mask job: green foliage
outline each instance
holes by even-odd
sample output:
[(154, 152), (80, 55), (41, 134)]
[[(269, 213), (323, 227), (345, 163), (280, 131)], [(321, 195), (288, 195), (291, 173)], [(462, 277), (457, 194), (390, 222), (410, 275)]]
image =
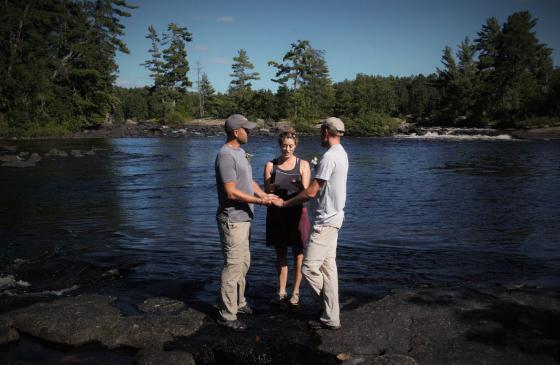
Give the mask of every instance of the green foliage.
[(536, 128), (555, 127), (560, 126), (560, 116), (533, 116), (535, 117), (530, 117), (524, 120), (516, 121), (512, 126), (512, 127), (521, 129), (526, 128)]
[(0, 48), (0, 112), (5, 116), (10, 131), (25, 134), (36, 135), (40, 133), (59, 135), (63, 129), (76, 129), (80, 127), (104, 122), (113, 109), (113, 86), (117, 69), (115, 58), (116, 52), (129, 52), (125, 44), (118, 38), (124, 34), (120, 18), (130, 16), (124, 9), (133, 9), (123, 0), (107, 0), (85, 1), (57, 0), (20, 1), (6, 0), (0, 13), (0, 38), (6, 40), (5, 46)]
[(259, 72), (247, 72), (250, 70), (254, 69), (254, 65), (250, 61), (248, 55), (244, 49), (240, 49), (237, 56), (233, 57), (233, 61), (232, 67), (233, 73), (228, 75), (234, 79), (230, 83), (230, 93), (233, 94), (240, 93), (242, 94), (250, 90), (252, 86), (250, 82), (252, 80), (260, 80)]
[[(552, 68), (551, 49), (539, 42), (533, 29), (537, 22), (528, 11), (511, 14), (501, 28), (496, 18), (488, 18), (473, 45), (467, 38), (459, 45), (457, 55), (458, 65), (454, 60), (449, 47), (445, 49), (442, 58), (444, 69), (438, 71), (438, 78), (436, 84), (442, 96), (438, 108), (433, 112), (437, 119), (453, 124), (459, 121), (466, 126), (481, 126), (493, 124), (505, 127), (513, 127), (524, 121), (551, 113), (554, 108), (550, 105), (551, 96), (554, 92), (550, 86)], [(474, 60), (478, 51), (478, 61)]]
[[(142, 64), (150, 71), (150, 75), (154, 81), (154, 85), (150, 90), (148, 105), (149, 115), (162, 123), (171, 124), (178, 124), (189, 115), (191, 110), (190, 103), (184, 103), (183, 97), (192, 83), (188, 78), (189, 64), (187, 59), (186, 44), (192, 40), (192, 34), (188, 32), (186, 27), (182, 27), (174, 23), (169, 23), (167, 33), (164, 33), (162, 39), (159, 38), (157, 31), (154, 26), (149, 26), (146, 38), (151, 39), (151, 47), (149, 51), (151, 58)], [(167, 47), (160, 52), (162, 45)], [(176, 106), (183, 106), (179, 111)]]
[(387, 77), (359, 74), (354, 79), (332, 84), (324, 52), (313, 48), (307, 39), (293, 43), (280, 62), (270, 61), (268, 65), (277, 69), (274, 80), (279, 86), (276, 92), (252, 89), (251, 81), (260, 79), (245, 50), (241, 49), (233, 59), (231, 87), (226, 94), (217, 93), (203, 73), (196, 93), (188, 91), (192, 84), (188, 77), (187, 43), (193, 40), (186, 28), (171, 22), (161, 37), (152, 25), (145, 36), (151, 43), (148, 60), (143, 63), (153, 80), (153, 86), (131, 89), (114, 87), (117, 69), (115, 52), (129, 52), (120, 38), (125, 32), (120, 19), (131, 15), (126, 10), (135, 8), (123, 0), (4, 0), (0, 14), (0, 37), (5, 41), (0, 54), (0, 135), (61, 136), (84, 127), (112, 121), (118, 124), (129, 120), (154, 120), (168, 124), (179, 124), (199, 114), (201, 105), (205, 116), (224, 118), (233, 113), (242, 113), (254, 120), (261, 119), (267, 121), (290, 120), (301, 131), (311, 132), (316, 121), (328, 116), (341, 116), (347, 124), (350, 135), (387, 135), (398, 127), (398, 117), (421, 124), (445, 124), (469, 127), (477, 126), (528, 127), (559, 125), (560, 115), (560, 70), (553, 67), (552, 50), (539, 41), (534, 30), (538, 22), (527, 12), (515, 12), (501, 25), (495, 17), (488, 18), (473, 43), (467, 37), (459, 43), (455, 52), (449, 47), (444, 48), (441, 60), (443, 66), (433, 74), (404, 77)]
[[(283, 97), (287, 97), (283, 102), (290, 109), (287, 113), (290, 118), (294, 120), (310, 121), (332, 113), (335, 94), (329, 75), (329, 71), (324, 57), (325, 51), (313, 49), (308, 41), (299, 39), (297, 43), (292, 43), (291, 48), (284, 56), (281, 63), (269, 61), (269, 65), (277, 68), (276, 79), (271, 80), (279, 84), (282, 89)], [(293, 84), (290, 92), (287, 88), (289, 82)]]
[(347, 131), (347, 135), (356, 136), (366, 136), (370, 135), (379, 136), (386, 136), (394, 134), (397, 130), (400, 124), (400, 120), (396, 118), (393, 118), (381, 113), (371, 111), (366, 113), (361, 117), (343, 117)]
[(162, 65), (163, 73), (161, 82), (161, 86), (165, 88), (169, 88), (183, 92), (193, 84), (188, 78), (187, 74), (189, 70), (189, 64), (187, 58), (186, 47), (186, 43), (192, 41), (192, 35), (188, 32), (186, 27), (181, 27), (174, 23), (168, 24), (168, 33), (163, 34), (163, 40), (164, 44), (168, 44), (167, 48), (163, 50), (163, 61)]

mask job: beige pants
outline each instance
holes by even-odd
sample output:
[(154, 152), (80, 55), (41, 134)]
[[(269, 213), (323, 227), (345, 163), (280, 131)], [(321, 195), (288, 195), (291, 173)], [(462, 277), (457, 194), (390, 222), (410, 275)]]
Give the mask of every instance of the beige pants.
[(302, 269), (303, 276), (304, 276), (317, 296), (321, 298), (324, 310), (320, 319), (323, 322), (332, 326), (340, 326), (340, 314), (338, 292), (338, 279), (336, 261), (336, 253), (338, 234), (339, 229), (331, 226), (313, 226), (313, 228), (305, 254)]
[(221, 285), (220, 294), (221, 300), (219, 314), (226, 320), (235, 320), (237, 317), (237, 309), (247, 304), (244, 294), (246, 285), (245, 278), (250, 265), (250, 260), (249, 239), (251, 222), (241, 222), (237, 223), (218, 221), (222, 251), (224, 256), (224, 267), (221, 274)]

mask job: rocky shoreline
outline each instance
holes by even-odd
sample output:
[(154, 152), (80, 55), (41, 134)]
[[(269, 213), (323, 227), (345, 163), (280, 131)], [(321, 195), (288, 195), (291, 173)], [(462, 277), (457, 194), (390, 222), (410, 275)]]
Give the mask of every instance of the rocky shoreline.
[[(392, 137), (401, 138), (429, 138), (458, 139), (507, 140), (515, 139), (524, 140), (560, 140), (560, 127), (556, 127), (522, 130), (473, 129), (437, 127), (420, 127), (403, 124), (397, 134)], [(121, 126), (99, 126), (95, 128), (86, 129), (70, 137), (75, 139), (86, 138), (112, 138), (167, 137), (212, 136), (225, 136), (223, 126), (216, 121), (211, 124), (191, 124), (178, 127), (171, 127), (153, 123), (128, 124)], [(54, 148), (42, 155), (36, 152), (18, 151), (16, 146), (10, 144), (10, 139), (0, 143), (0, 167), (12, 167), (19, 168), (32, 167), (45, 158), (82, 157), (96, 154), (96, 149), (86, 150), (73, 150), (65, 151)], [(265, 128), (255, 128), (251, 135), (268, 136), (276, 136), (283, 127), (280, 126)]]
[(560, 139), (560, 127), (552, 127), (528, 129), (506, 129), (506, 130), (487, 128), (463, 128), (441, 127), (425, 127), (403, 124), (399, 129), (397, 136), (407, 137), (434, 138), (440, 137), (444, 138), (483, 139), (508, 140), (509, 139), (532, 140), (555, 140)]
[[(235, 332), (218, 326), (215, 322), (215, 308), (188, 308), (180, 301), (167, 298), (153, 298), (137, 305), (135, 313), (119, 309), (117, 298), (95, 294), (61, 298), (10, 311), (0, 315), (0, 362), (6, 364), (21, 364), (58, 363), (91, 359), (112, 358), (111, 363), (160, 364), (358, 364), (556, 364), (560, 362), (560, 297), (558, 290), (526, 287), (485, 289), (470, 287), (399, 289), (380, 300), (366, 303), (344, 302), (341, 315), (343, 327), (339, 331), (309, 330), (306, 325), (316, 308), (303, 308), (296, 311), (274, 309), (242, 318), (250, 325), (245, 332)], [(37, 356), (48, 356), (38, 359), (24, 353), (33, 345)]]
[[(168, 126), (153, 122), (128, 122), (122, 125), (98, 125), (86, 128), (67, 137), (68, 138), (125, 138), (148, 137), (174, 137), (197, 136), (220, 136), (225, 135), (222, 120), (199, 120), (176, 126)], [(474, 128), (434, 127), (425, 127), (403, 122), (397, 131), (395, 136), (417, 136), (421, 137), (438, 136), (448, 137), (461, 136), (479, 136), (488, 137), (509, 136), (515, 139), (537, 139), (541, 140), (560, 139), (560, 127), (550, 127), (526, 129), (508, 129)], [(275, 136), (285, 127), (287, 122), (257, 127), (252, 131), (252, 135)], [(18, 138), (14, 137), (12, 140), (27, 138)], [(263, 120), (259, 125), (264, 125)], [(49, 139), (48, 136), (42, 139)]]

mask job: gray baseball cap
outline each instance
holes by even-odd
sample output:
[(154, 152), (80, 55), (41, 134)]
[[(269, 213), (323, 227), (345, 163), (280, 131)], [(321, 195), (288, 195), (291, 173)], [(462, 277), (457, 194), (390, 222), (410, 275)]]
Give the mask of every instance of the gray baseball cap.
[(327, 127), (333, 128), (337, 130), (339, 136), (343, 136), (345, 131), (345, 127), (344, 124), (341, 119), (334, 117), (329, 117), (329, 118), (322, 120), (318, 125), (317, 123), (316, 128), (320, 128), (324, 126)]
[(233, 114), (228, 117), (225, 121), (225, 130), (227, 131), (231, 131), (242, 128), (248, 129), (252, 129), (256, 127), (256, 123), (248, 121), (248, 119), (244, 116), (240, 114)]

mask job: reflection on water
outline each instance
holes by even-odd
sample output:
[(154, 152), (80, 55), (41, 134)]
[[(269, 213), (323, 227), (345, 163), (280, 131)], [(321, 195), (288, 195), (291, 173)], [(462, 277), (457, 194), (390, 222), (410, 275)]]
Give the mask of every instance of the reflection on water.
[[(0, 286), (5, 296), (79, 287), (76, 291), (101, 291), (138, 301), (149, 295), (168, 295), (188, 302), (215, 303), (222, 260), (214, 215), (217, 205), (213, 165), (216, 152), (224, 141), (219, 136), (183, 139), (139, 139), (44, 141), (27, 142), (19, 149), (44, 152), (53, 147), (64, 149), (97, 147), (101, 149), (94, 157), (48, 159), (30, 169), (0, 169), (0, 230), (2, 249), (0, 259)], [(340, 234), (338, 260), (342, 296), (379, 296), (396, 287), (423, 284), (471, 284), (524, 283), (557, 286), (560, 282), (560, 192), (560, 144), (556, 142), (518, 142), (456, 141), (362, 138), (343, 141), (350, 158), (346, 220)], [(264, 245), (265, 208), (257, 207), (252, 236), (252, 266), (249, 273), (248, 295), (257, 306), (266, 304), (275, 292), (274, 252)], [(254, 177), (261, 182), (263, 165), (278, 152), (275, 138), (252, 137), (245, 149), (251, 153)], [(297, 152), (307, 160), (323, 153), (316, 138), (303, 138)]]

